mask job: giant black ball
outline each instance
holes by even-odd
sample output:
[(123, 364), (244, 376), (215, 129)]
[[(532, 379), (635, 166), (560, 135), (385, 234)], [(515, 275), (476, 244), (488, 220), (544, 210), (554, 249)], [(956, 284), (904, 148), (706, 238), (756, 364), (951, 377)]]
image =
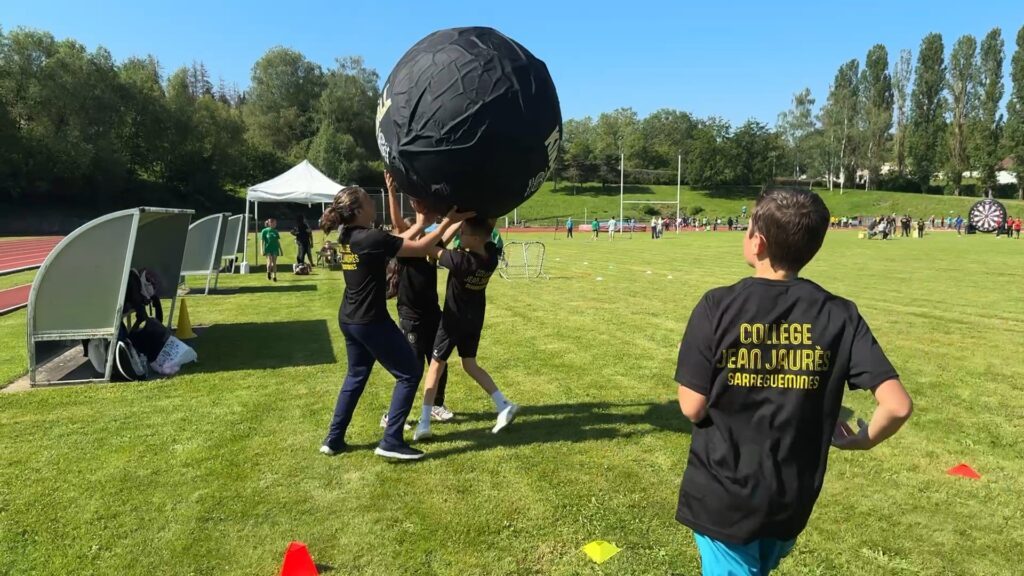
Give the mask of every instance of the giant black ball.
[(400, 59), (384, 85), (377, 113), (377, 139), (381, 154), (403, 192), (442, 209), (454, 206), (492, 217), (502, 216), (526, 201), (540, 187), (552, 167), (562, 133), (561, 113), (556, 90), (545, 64), (517, 42), (489, 27), (442, 29), (420, 40)]

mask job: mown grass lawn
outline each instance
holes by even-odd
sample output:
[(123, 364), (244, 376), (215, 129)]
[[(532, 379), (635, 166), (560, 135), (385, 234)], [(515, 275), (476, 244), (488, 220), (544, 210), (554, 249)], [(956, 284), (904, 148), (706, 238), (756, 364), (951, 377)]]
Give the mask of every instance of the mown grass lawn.
[[(337, 271), (299, 278), (283, 272), (277, 285), (258, 275), (221, 277), (222, 294), (186, 298), (194, 322), (212, 326), (194, 342), (202, 362), (171, 379), (144, 383), (79, 386), (0, 395), (0, 574), (275, 574), (288, 541), (301, 539), (331, 574), (697, 574), (700, 566), (690, 533), (672, 519), (689, 442), (688, 428), (675, 404), (675, 351), (690, 310), (705, 290), (747, 275), (736, 233), (685, 233), (655, 242), (638, 234), (631, 240), (569, 241), (545, 235), (549, 281), (492, 281), (480, 360), (510, 398), (525, 405), (520, 419), (503, 434), (491, 436), (492, 403), (456, 367), (449, 385), (449, 405), (459, 415), (454, 423), (437, 425), (425, 462), (396, 466), (371, 455), (393, 382), (381, 368), (374, 373), (348, 435), (355, 451), (333, 459), (317, 454), (344, 371), (344, 351), (335, 318), (343, 284)], [(826, 484), (808, 529), (778, 573), (784, 575), (1017, 574), (1024, 563), (1024, 355), (1024, 241), (934, 234), (922, 240), (865, 241), (848, 232), (832, 233), (806, 276), (857, 302), (916, 400), (916, 415), (898, 436), (870, 453), (832, 453)], [(7, 381), (25, 371), (24, 311), (0, 318), (0, 377)], [(593, 539), (611, 540), (624, 550), (601, 567), (589, 562), (579, 548)], [(980, 482), (946, 476), (944, 470), (965, 461), (984, 475)], [(858, 417), (869, 417), (870, 395), (848, 393), (844, 404)]]
[[(960, 214), (966, 219), (971, 206), (981, 198), (960, 197), (879, 191), (848, 190), (843, 193), (837, 188), (832, 191), (821, 189), (817, 190), (835, 216), (876, 216), (882, 214), (910, 214), (915, 218), (943, 217)], [(552, 226), (556, 218), (562, 220), (571, 215), (579, 224), (596, 216), (603, 220), (613, 216), (619, 218), (619, 185), (588, 184), (577, 188), (574, 195), (572, 185), (562, 182), (556, 190), (551, 182), (546, 182), (540, 190), (508, 218), (511, 223), (515, 216), (535, 225)], [(683, 186), (679, 194), (681, 214), (693, 214), (698, 206), (702, 216), (727, 218), (740, 215), (743, 206), (752, 211), (758, 187), (728, 187), (717, 190), (701, 190)], [(676, 186), (627, 186), (624, 191), (625, 201), (643, 202), (623, 205), (625, 218), (634, 217), (639, 222), (650, 221), (650, 216), (644, 213), (645, 208), (655, 208), (666, 216), (675, 216), (675, 205), (658, 204), (651, 201), (676, 201)], [(1012, 216), (1024, 216), (1024, 202), (1016, 200), (1000, 200)]]

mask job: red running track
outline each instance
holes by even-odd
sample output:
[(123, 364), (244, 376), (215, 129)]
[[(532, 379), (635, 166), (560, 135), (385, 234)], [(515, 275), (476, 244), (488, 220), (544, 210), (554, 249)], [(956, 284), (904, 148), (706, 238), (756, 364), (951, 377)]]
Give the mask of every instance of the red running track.
[(41, 237), (37, 238), (0, 240), (0, 274), (4, 274), (29, 269), (38, 268), (56, 245), (61, 241), (62, 237)]
[(29, 295), (31, 288), (31, 284), (28, 284), (4, 290), (0, 290), (0, 315), (19, 309), (27, 305)]

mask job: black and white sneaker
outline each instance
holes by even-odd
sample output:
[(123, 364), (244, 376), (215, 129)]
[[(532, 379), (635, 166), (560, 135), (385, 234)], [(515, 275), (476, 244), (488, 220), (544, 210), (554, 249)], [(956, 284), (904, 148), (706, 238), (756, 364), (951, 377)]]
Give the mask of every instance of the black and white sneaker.
[(325, 443), (320, 447), (319, 452), (326, 456), (335, 456), (344, 452), (347, 450), (347, 445), (343, 442), (335, 446), (332, 446)]
[[(382, 416), (380, 422), (380, 428), (387, 428), (388, 422), (388, 414), (386, 411)], [(404, 426), (404, 430), (407, 431), (412, 429), (411, 425), (407, 420)]]
[(382, 443), (375, 450), (376, 455), (389, 459), (405, 461), (418, 460), (424, 457), (424, 452), (411, 447), (407, 444), (393, 445), (390, 444), (386, 445)]

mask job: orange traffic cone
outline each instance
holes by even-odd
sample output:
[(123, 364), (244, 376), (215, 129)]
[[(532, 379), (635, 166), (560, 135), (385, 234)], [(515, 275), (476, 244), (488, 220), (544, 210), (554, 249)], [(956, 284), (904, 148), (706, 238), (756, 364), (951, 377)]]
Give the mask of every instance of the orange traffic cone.
[(318, 571), (309, 553), (306, 545), (300, 542), (294, 541), (289, 544), (286, 551), (281, 569), (280, 576), (319, 576)]
[(186, 299), (181, 299), (181, 305), (179, 313), (177, 327), (175, 331), (175, 336), (181, 340), (185, 340), (193, 338), (197, 336), (193, 331), (187, 307)]

